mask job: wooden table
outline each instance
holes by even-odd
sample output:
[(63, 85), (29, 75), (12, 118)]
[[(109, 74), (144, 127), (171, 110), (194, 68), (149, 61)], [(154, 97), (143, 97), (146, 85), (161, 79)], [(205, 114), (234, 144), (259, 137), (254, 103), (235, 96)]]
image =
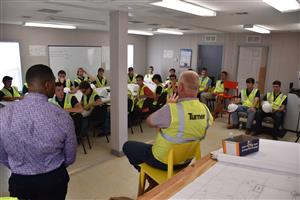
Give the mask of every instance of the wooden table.
[(206, 156), (197, 161), (193, 164), (187, 167), (174, 176), (164, 183), (158, 186), (146, 193), (138, 197), (137, 199), (140, 200), (158, 199), (160, 200), (169, 198), (186, 186), (199, 176), (205, 172), (217, 162), (217, 161), (210, 158), (210, 154)]

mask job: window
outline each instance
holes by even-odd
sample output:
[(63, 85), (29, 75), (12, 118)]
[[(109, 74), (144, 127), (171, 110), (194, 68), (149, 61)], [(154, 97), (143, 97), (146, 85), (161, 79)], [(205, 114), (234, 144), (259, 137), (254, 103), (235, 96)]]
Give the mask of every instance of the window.
[(127, 57), (128, 66), (127, 64), (128, 69), (130, 67), (134, 67), (134, 45), (130, 44), (128, 46), (127, 53), (128, 59)]
[(3, 86), (2, 79), (5, 76), (9, 76), (13, 77), (12, 86), (17, 86), (19, 91), (21, 91), (23, 86), (22, 81), (21, 67), (19, 43), (15, 42), (0, 42), (0, 90)]

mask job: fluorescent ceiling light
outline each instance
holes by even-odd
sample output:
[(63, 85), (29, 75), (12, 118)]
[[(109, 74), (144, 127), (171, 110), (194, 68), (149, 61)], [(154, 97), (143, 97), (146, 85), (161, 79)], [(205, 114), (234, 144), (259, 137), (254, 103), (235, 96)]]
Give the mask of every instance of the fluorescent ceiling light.
[(300, 4), (296, 1), (298, 0), (264, 0), (262, 1), (273, 7), (281, 12), (286, 12), (298, 10), (300, 9)]
[(178, 0), (162, 0), (162, 1), (154, 3), (151, 4), (153, 5), (171, 9), (196, 15), (201, 16), (216, 16), (216, 12), (212, 10), (202, 7), (189, 3)]
[(24, 26), (37, 27), (53, 28), (69, 29), (76, 29), (76, 26), (72, 25), (60, 24), (53, 24), (47, 23), (31, 22), (25, 22)]
[(251, 24), (249, 25), (244, 25), (243, 28), (247, 30), (263, 34), (270, 34), (271, 32), (271, 31), (267, 29), (256, 25), (251, 25)]
[(150, 32), (137, 30), (128, 30), (128, 34), (132, 34), (141, 35), (153, 36), (154, 34)]
[(168, 34), (179, 35), (183, 35), (183, 32), (176, 31), (168, 29), (159, 29), (155, 32)]

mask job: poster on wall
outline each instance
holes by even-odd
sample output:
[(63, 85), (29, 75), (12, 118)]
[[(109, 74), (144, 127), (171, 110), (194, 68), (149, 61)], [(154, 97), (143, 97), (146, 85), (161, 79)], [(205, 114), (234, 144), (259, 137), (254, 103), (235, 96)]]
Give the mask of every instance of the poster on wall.
[(180, 49), (180, 57), (179, 66), (185, 68), (189, 68), (191, 67), (192, 55), (192, 49)]

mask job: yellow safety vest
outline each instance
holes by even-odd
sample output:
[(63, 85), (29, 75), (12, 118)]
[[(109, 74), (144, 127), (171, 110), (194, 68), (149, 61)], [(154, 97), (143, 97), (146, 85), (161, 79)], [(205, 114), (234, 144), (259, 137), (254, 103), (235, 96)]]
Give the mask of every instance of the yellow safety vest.
[(106, 77), (103, 76), (101, 82), (98, 76), (96, 76), (96, 87), (98, 88), (106, 86), (106, 79), (107, 81)]
[(136, 74), (134, 74), (131, 81), (131, 79), (130, 78), (128, 74), (128, 84), (136, 84), (137, 83), (136, 78)]
[[(71, 88), (71, 80), (69, 79), (64, 80), (66, 81), (66, 86), (64, 87)], [(58, 78), (56, 81), (56, 82), (60, 82)], [(79, 84), (80, 84), (80, 83), (79, 82)]]
[(134, 96), (133, 96), (131, 91), (129, 89), (128, 92), (128, 98), (132, 101), (132, 105), (130, 109), (131, 113), (134, 109)]
[(267, 95), (267, 101), (272, 104), (272, 109), (277, 110), (279, 109), (284, 101), (287, 97), (287, 96), (281, 93), (281, 94), (277, 96), (277, 97), (274, 102), (274, 96), (273, 92), (268, 92)]
[[(74, 80), (74, 84), (76, 82), (79, 86), (82, 81), (81, 79), (77, 78)], [(88, 77), (84, 77), (83, 81), (88, 81), (89, 80)]]
[[(172, 96), (174, 92), (173, 88), (172, 85), (173, 86), (171, 82), (171, 86), (167, 88), (164, 90), (167, 92), (168, 96)], [(178, 82), (176, 82), (176, 87), (178, 87)]]
[[(141, 110), (143, 107), (143, 103), (144, 105), (145, 98), (142, 98), (141, 100), (140, 98), (136, 104)], [(143, 86), (139, 88), (138, 97), (145, 95), (144, 90), (144, 88), (148, 87), (145, 85), (143, 85)]]
[[(155, 95), (157, 95), (156, 89), (157, 91), (158, 87), (161, 87), (162, 89), (159, 95), (160, 95), (164, 92), (162, 83), (160, 83), (156, 86)], [(153, 105), (157, 105), (157, 101), (153, 101)]]
[(154, 75), (155, 74), (146, 74), (145, 77), (145, 79), (148, 79), (152, 81), (152, 79)]
[(207, 86), (208, 82), (210, 79), (208, 76), (203, 79), (201, 76), (199, 79), (199, 92), (200, 92), (204, 91)]
[(216, 93), (220, 93), (224, 92), (224, 83), (222, 83), (222, 80), (217, 80), (215, 88), (213, 92)]
[(17, 87), (13, 86), (11, 87), (13, 91), (13, 94), (11, 94), (9, 90), (3, 87), (1, 91), (4, 95), (4, 97), (20, 97), (20, 95), (18, 91)]
[[(253, 107), (253, 105), (256, 93), (257, 93), (258, 89), (256, 89), (254, 88), (249, 95), (248, 97), (247, 94), (246, 89), (241, 90), (241, 101), (243, 106), (249, 107)], [(259, 105), (256, 105), (256, 107), (259, 107)]]
[[(65, 97), (63, 109), (68, 109), (72, 108), (72, 105), (71, 100), (73, 96), (73, 95), (66, 93), (64, 93)], [(56, 97), (54, 96), (53, 98), (49, 99), (49, 102), (53, 103), (53, 104), (58, 106), (60, 107), (59, 103), (56, 101)]]
[(97, 97), (98, 93), (94, 90), (93, 90), (88, 102), (87, 101), (87, 95), (84, 95), (83, 93), (83, 105), (85, 110), (89, 109), (87, 107), (87, 105), (96, 102), (94, 100), (96, 95)]
[[(152, 147), (152, 152), (155, 158), (164, 163), (168, 162), (164, 159), (174, 144), (179, 144), (197, 140), (201, 140), (204, 139), (207, 130), (212, 123), (213, 119), (211, 114), (205, 104), (201, 103), (198, 99), (188, 100), (182, 101), (178, 103), (172, 103), (168, 104), (170, 111), (170, 118), (171, 120), (169, 128), (162, 128), (157, 135), (154, 145)], [(178, 162), (174, 164), (179, 164)]]
[(24, 85), (28, 90), (28, 83), (26, 82), (25, 81)]

